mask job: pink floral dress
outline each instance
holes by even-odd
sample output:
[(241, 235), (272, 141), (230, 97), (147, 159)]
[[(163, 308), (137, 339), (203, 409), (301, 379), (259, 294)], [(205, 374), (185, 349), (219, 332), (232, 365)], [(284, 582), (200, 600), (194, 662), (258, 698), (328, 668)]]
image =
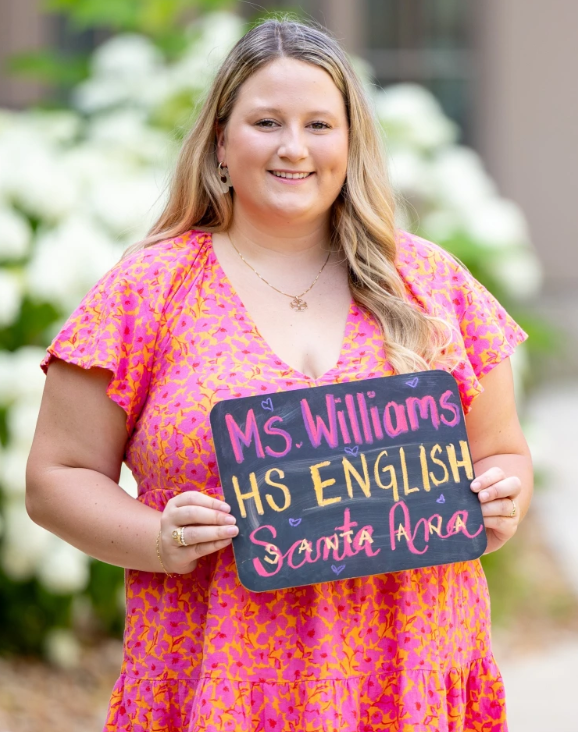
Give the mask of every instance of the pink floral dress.
[[(258, 594), (247, 591), (238, 581), (231, 547), (201, 560), (194, 573), (171, 578), (160, 572), (126, 571), (126, 626), (121, 674), (114, 688), (105, 730), (136, 732), (506, 732), (504, 688), (489, 645), (490, 610), (486, 580), (478, 561), (426, 568)], [(50, 346), (44, 369), (54, 356), (84, 368), (101, 367), (113, 372), (107, 394), (126, 411), (128, 436), (125, 458), (139, 485), (138, 500), (160, 511), (174, 494), (191, 489), (222, 498), (208, 414), (218, 400), (393, 374), (374, 318), (353, 303), (350, 308), (340, 355), (336, 365), (316, 381), (288, 366), (269, 349), (218, 263), (209, 234), (192, 231), (136, 253), (119, 263), (92, 289)], [(455, 339), (461, 360), (455, 373), (465, 413), (482, 387), (478, 381), (527, 337), (494, 298), (440, 247), (401, 231), (398, 248), (398, 269), (406, 284), (409, 301), (454, 323), (462, 336)]]

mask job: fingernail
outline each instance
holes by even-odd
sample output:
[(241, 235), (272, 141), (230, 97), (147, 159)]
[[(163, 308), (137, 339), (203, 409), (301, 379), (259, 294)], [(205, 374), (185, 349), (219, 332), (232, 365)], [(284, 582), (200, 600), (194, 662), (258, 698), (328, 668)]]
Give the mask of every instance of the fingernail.
[(228, 536), (236, 536), (238, 532), (238, 527), (234, 526), (230, 526), (226, 527), (225, 532)]
[(224, 502), (220, 502), (220, 509), (224, 511), (228, 512), (231, 510), (231, 506), (228, 503)]
[(480, 500), (483, 501), (487, 500), (489, 497), (489, 493), (486, 491), (482, 491), (479, 495)]
[(481, 485), (479, 481), (474, 481), (473, 483), (472, 481), (471, 488), (472, 488), (476, 489), (480, 487), (480, 485)]
[(236, 522), (236, 520), (234, 516), (230, 515), (225, 517), (225, 524), (235, 524)]

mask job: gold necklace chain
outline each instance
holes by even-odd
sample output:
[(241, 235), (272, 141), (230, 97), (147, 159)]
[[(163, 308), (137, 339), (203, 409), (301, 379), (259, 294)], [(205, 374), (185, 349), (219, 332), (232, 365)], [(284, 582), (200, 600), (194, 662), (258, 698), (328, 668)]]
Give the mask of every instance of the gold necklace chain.
[(277, 292), (287, 297), (291, 298), (290, 307), (298, 312), (302, 312), (308, 308), (308, 303), (301, 298), (310, 291), (316, 283), (328, 262), (332, 251), (329, 252), (325, 261), (311, 285), (302, 293), (299, 295), (292, 295), (284, 292), (274, 286), (265, 279), (244, 257), (234, 244), (228, 232), (227, 235), (231, 244), (241, 259), (264, 283)]

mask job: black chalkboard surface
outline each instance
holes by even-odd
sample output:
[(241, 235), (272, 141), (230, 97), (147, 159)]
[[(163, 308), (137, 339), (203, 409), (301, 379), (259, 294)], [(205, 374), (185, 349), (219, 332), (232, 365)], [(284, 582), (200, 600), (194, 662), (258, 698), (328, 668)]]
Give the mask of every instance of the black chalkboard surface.
[(210, 418), (224, 495), (240, 528), (233, 545), (240, 581), (249, 590), (258, 592), (479, 558), (487, 546), (479, 498), (468, 488), (474, 476), (457, 383), (452, 375), (442, 370), (435, 370), (221, 401), (212, 409)]

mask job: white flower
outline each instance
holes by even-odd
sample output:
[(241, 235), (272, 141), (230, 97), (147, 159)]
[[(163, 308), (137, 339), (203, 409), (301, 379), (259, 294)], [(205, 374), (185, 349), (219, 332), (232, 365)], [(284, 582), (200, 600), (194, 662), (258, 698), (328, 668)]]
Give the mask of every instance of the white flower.
[(0, 190), (6, 199), (13, 201), (30, 216), (55, 222), (70, 212), (75, 206), (77, 199), (77, 187), (69, 172), (62, 162), (60, 151), (26, 122), (26, 118), (23, 114), (21, 125), (8, 129), (0, 138)]
[(27, 121), (31, 128), (51, 143), (60, 144), (73, 142), (77, 137), (81, 130), (81, 120), (77, 113), (70, 110), (47, 111), (31, 110), (27, 115)]
[(49, 662), (58, 668), (65, 670), (70, 670), (78, 667), (80, 660), (80, 646), (78, 641), (71, 631), (63, 628), (53, 628), (48, 631), (44, 640), (44, 648), (46, 657)]
[(173, 159), (175, 152), (175, 147), (165, 133), (148, 125), (145, 117), (138, 109), (122, 109), (97, 116), (89, 125), (87, 131), (88, 144), (98, 146), (100, 155), (105, 155), (113, 149), (116, 160), (125, 161), (124, 167), (128, 168), (130, 163), (149, 163), (165, 166)]
[(458, 215), (452, 210), (440, 208), (430, 212), (422, 217), (421, 226), (424, 233), (425, 237), (437, 242), (447, 241), (460, 230), (461, 221)]
[(489, 262), (489, 266), (493, 274), (503, 287), (512, 297), (520, 299), (527, 299), (539, 292), (542, 282), (542, 273), (539, 261), (533, 252), (527, 248), (517, 247), (504, 251), (499, 258)]
[(13, 360), (12, 354), (8, 351), (0, 350), (0, 407), (5, 406), (13, 397), (13, 386), (12, 382), (14, 373)]
[(158, 86), (157, 78), (163, 71), (162, 55), (150, 40), (143, 36), (132, 34), (123, 34), (114, 37), (98, 48), (92, 59), (93, 76), (76, 88), (73, 97), (75, 105), (82, 111), (89, 114), (125, 104), (146, 108), (150, 106), (148, 97), (150, 86)]
[(142, 35), (126, 33), (117, 35), (104, 43), (93, 53), (91, 64), (93, 76), (122, 77), (131, 79), (149, 74), (159, 68), (164, 61), (161, 53), (150, 39)]
[(464, 211), (465, 228), (469, 235), (477, 242), (488, 247), (497, 249), (529, 244), (530, 236), (525, 218), (519, 207), (509, 200), (494, 197), (479, 200), (474, 206), (473, 204)]
[(456, 140), (458, 132), (457, 127), (444, 113), (438, 101), (428, 90), (421, 86), (410, 83), (393, 85), (377, 92), (374, 103), (377, 115), (386, 133), (387, 139), (392, 146), (399, 143), (406, 144), (425, 150), (429, 150), (451, 144)]
[(17, 446), (26, 451), (30, 449), (36, 426), (40, 405), (40, 400), (36, 395), (32, 394), (16, 401), (11, 407), (8, 413), (8, 430), (10, 437), (10, 447), (15, 447)]
[(433, 159), (431, 174), (433, 183), (432, 187), (439, 205), (459, 213), (468, 212), (482, 201), (497, 196), (495, 185), (486, 172), (479, 156), (472, 150), (459, 146), (446, 149), (437, 155)]
[(118, 258), (116, 248), (111, 240), (93, 220), (77, 215), (66, 220), (57, 228), (38, 235), (36, 247), (27, 272), (29, 291), (34, 298), (55, 303), (67, 312), (76, 307), (87, 292), (104, 273), (114, 265)]
[(46, 378), (40, 368), (40, 363), (45, 354), (45, 350), (37, 347), (28, 346), (23, 347), (12, 353), (0, 350), (0, 407), (14, 404), (20, 400), (36, 404), (37, 411)]
[(404, 195), (426, 197), (430, 195), (431, 191), (431, 180), (429, 174), (429, 168), (427, 163), (423, 158), (410, 148), (403, 148), (394, 150), (389, 159), (389, 169), (391, 182), (394, 189)]
[(24, 257), (28, 253), (32, 237), (32, 231), (27, 220), (10, 208), (4, 207), (0, 207), (0, 260), (17, 259)]
[(77, 592), (86, 588), (89, 580), (89, 557), (81, 551), (54, 536), (52, 541), (37, 566), (37, 577), (47, 590), (55, 594), (64, 594)]
[(20, 310), (22, 288), (20, 279), (17, 275), (10, 271), (0, 269), (0, 327), (8, 326), (16, 319)]
[(142, 238), (159, 213), (163, 203), (162, 191), (153, 174), (143, 173), (139, 175), (126, 174), (111, 181), (103, 181), (98, 185), (94, 185), (91, 195), (90, 202), (95, 215), (116, 235), (135, 240)]
[(0, 483), (6, 495), (24, 496), (26, 485), (25, 475), (26, 471), (26, 466), (29, 453), (29, 448), (17, 445), (10, 444), (4, 451), (2, 463), (0, 466)]
[(4, 511), (6, 525), (2, 550), (2, 566), (7, 575), (14, 580), (25, 580), (34, 576), (38, 564), (44, 556), (53, 538), (51, 534), (33, 522), (28, 515), (21, 497), (16, 497), (5, 502)]
[(126, 492), (134, 498), (138, 497), (138, 486), (132, 472), (124, 462), (121, 468), (121, 472), (119, 482), (120, 487)]

